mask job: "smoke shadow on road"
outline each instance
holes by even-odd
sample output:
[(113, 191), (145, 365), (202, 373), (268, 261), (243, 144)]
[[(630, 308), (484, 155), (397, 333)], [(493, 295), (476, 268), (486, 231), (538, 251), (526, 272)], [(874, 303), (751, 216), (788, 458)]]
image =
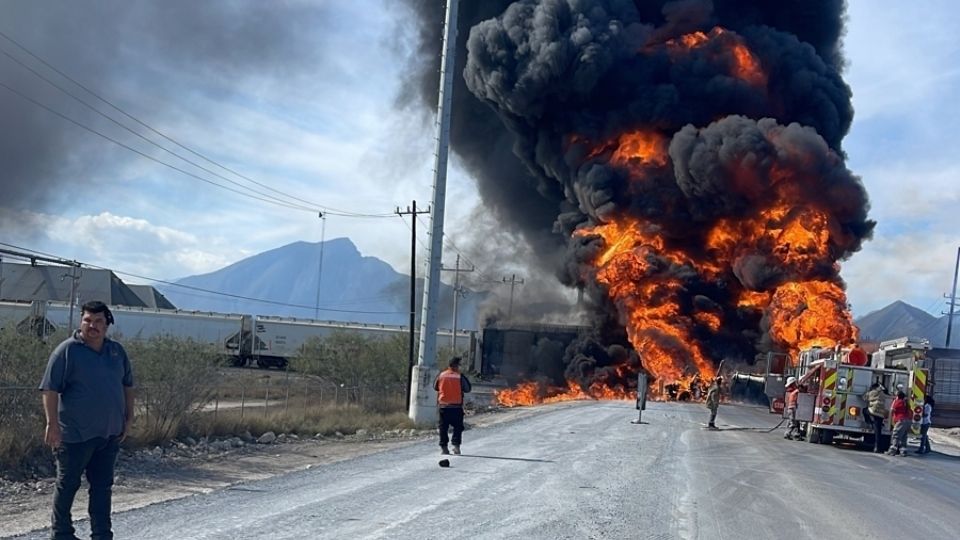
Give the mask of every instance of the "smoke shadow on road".
[(548, 463), (556, 463), (552, 460), (548, 460), (529, 458), (517, 458), (511, 457), (493, 456), (477, 455), (465, 454), (461, 454), (457, 457), (464, 458), (475, 458), (490, 459), (501, 460), (520, 461), (525, 462)]

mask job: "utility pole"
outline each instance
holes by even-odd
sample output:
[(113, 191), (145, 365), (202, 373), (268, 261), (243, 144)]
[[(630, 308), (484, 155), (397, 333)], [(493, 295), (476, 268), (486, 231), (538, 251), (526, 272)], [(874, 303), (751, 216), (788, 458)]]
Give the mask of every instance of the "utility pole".
[(945, 348), (950, 348), (952, 325), (957, 294), (957, 289), (958, 271), (960, 271), (960, 248), (958, 248), (957, 261), (955, 265), (955, 270), (951, 295), (949, 296), (950, 302), (950, 306), (948, 316), (947, 330), (945, 344)]
[(69, 278), (71, 282), (69, 301), (69, 317), (68, 330), (71, 334), (74, 329), (74, 309), (77, 299), (77, 289), (80, 276), (77, 275), (76, 271), (79, 264), (75, 260), (71, 266), (70, 273), (61, 275), (61, 281), (66, 278)]
[(326, 216), (320, 211), (317, 216), (321, 219), (321, 236), (319, 260), (318, 273), (318, 281), (316, 293), (315, 312), (315, 320), (319, 319), (319, 310), (321, 291), (321, 286), (323, 262), (325, 235), (325, 222)]
[(438, 294), (442, 251), (443, 229), (451, 112), (450, 108), (453, 89), (456, 43), (457, 15), (459, 0), (447, 0), (441, 63), (440, 84), (437, 114), (437, 143), (436, 147), (430, 237), (427, 256), (428, 269), (424, 276), (424, 282), (418, 362), (411, 374), (412, 395), (409, 404), (409, 417), (417, 424), (433, 424), (437, 417), (436, 394), (432, 385), (432, 379), (439, 366), (436, 357), (436, 298)]
[(456, 264), (454, 269), (444, 268), (440, 269), (444, 271), (453, 271), (455, 275), (453, 291), (453, 315), (452, 328), (451, 347), (456, 354), (456, 335), (458, 320), (458, 299), (462, 294), (462, 292), (459, 281), (459, 274), (463, 272), (471, 272), (475, 271), (475, 267), (473, 265), (468, 269), (460, 269), (460, 255), (457, 253), (456, 260)]
[(398, 206), (395, 213), (400, 216), (407, 215), (412, 215), (411, 254), (410, 294), (409, 329), (409, 342), (406, 399), (406, 403), (410, 404), (411, 388), (411, 380), (414, 363), (415, 343), (416, 280), (416, 227), (418, 214), (430, 213), (430, 209), (422, 210), (418, 210), (415, 199), (409, 207), (403, 212)]
[(506, 276), (502, 279), (503, 283), (510, 283), (511, 287), (510, 295), (510, 299), (508, 311), (508, 319), (512, 319), (512, 311), (514, 296), (515, 286), (518, 284), (523, 284), (524, 282), (523, 278), (518, 279), (514, 273), (509, 280)]

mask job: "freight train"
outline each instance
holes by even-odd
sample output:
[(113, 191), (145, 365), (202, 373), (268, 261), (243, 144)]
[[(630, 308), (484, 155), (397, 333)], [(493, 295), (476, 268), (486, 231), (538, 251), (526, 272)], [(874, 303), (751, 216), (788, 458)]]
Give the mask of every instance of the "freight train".
[[(285, 368), (290, 359), (298, 355), (310, 338), (324, 338), (336, 333), (354, 334), (369, 338), (385, 338), (409, 334), (408, 328), (403, 326), (340, 322), (268, 316), (135, 307), (115, 305), (110, 307), (116, 321), (109, 334), (123, 340), (144, 340), (159, 336), (171, 336), (212, 345), (235, 366), (255, 365), (264, 368)], [(0, 327), (13, 324), (20, 332), (31, 332), (45, 338), (58, 330), (74, 327), (79, 319), (79, 309), (75, 308), (73, 314), (74, 324), (70, 324), (71, 310), (69, 303), (49, 301), (0, 302)], [(470, 358), (478, 347), (476, 331), (458, 329), (455, 340), (456, 350), (467, 351)], [(441, 329), (437, 334), (438, 346), (453, 346), (453, 332)]]

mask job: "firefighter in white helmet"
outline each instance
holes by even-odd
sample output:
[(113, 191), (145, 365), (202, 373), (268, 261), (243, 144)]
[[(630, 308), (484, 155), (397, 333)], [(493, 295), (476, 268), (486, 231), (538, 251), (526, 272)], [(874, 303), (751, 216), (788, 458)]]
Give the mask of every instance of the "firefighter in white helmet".
[(786, 379), (785, 412), (785, 416), (788, 420), (788, 428), (784, 436), (784, 439), (803, 440), (803, 435), (801, 429), (800, 423), (796, 418), (799, 393), (799, 388), (796, 377), (791, 376)]

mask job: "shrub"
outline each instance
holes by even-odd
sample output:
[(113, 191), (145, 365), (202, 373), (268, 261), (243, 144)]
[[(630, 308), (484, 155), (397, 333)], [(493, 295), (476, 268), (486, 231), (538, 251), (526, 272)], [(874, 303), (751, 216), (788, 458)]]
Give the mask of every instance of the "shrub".
[(351, 401), (359, 402), (361, 394), (373, 409), (385, 410), (372, 396), (380, 392), (384, 397), (393, 396), (396, 388), (407, 384), (408, 348), (407, 336), (401, 335), (385, 339), (346, 333), (335, 333), (328, 337), (308, 341), (301, 355), (293, 360), (292, 367), (300, 372), (316, 375), (326, 381), (352, 389)]
[(219, 379), (217, 365), (219, 358), (215, 349), (210, 345), (166, 336), (158, 336), (145, 341), (132, 341), (124, 344), (132, 363), (140, 418), (138, 422), (137, 439), (149, 444), (161, 442), (171, 437), (186, 417), (202, 408), (210, 402)]
[(0, 468), (15, 467), (41, 447), (43, 443), (43, 429), (45, 422), (40, 393), (37, 389), (42, 378), (50, 353), (65, 337), (65, 332), (50, 336), (46, 342), (32, 335), (20, 335), (12, 326), (0, 330)]

